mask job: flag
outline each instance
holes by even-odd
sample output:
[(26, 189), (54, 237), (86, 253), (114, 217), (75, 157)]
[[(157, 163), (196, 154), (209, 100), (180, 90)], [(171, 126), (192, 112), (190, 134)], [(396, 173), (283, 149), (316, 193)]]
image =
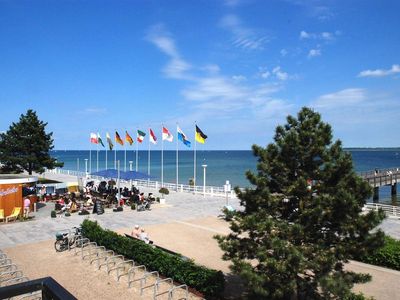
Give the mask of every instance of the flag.
[(124, 143), (120, 136), (119, 135), (117, 131), (115, 133), (115, 141), (121, 145), (125, 144)]
[(142, 143), (146, 134), (142, 131), (138, 130), (137, 131), (137, 141), (140, 143)]
[(166, 140), (170, 142), (174, 141), (173, 140), (173, 136), (172, 135), (167, 128), (163, 127), (162, 130), (162, 140)]
[(126, 134), (125, 141), (131, 145), (132, 145), (134, 141), (133, 140), (131, 136), (129, 135), (127, 131), (126, 130)]
[(206, 139), (207, 139), (207, 135), (204, 134), (196, 124), (196, 131), (195, 140), (199, 143), (200, 143), (204, 144)]
[(90, 142), (96, 144), (98, 144), (98, 141), (96, 133), (91, 133), (90, 136)]
[(108, 141), (110, 151), (112, 151), (114, 145), (113, 144), (110, 136), (108, 132), (106, 134), (107, 143)]
[(99, 133), (97, 133), (97, 135), (98, 143), (99, 143), (104, 147), (105, 147), (103, 142), (101, 138)]
[(186, 136), (181, 129), (177, 126), (177, 130), (178, 140), (182, 141), (187, 147), (190, 147), (191, 146), (191, 142), (188, 140)]
[(154, 144), (157, 144), (157, 139), (153, 131), (151, 130), (153, 129), (149, 129), (150, 134), (149, 139), (150, 142)]

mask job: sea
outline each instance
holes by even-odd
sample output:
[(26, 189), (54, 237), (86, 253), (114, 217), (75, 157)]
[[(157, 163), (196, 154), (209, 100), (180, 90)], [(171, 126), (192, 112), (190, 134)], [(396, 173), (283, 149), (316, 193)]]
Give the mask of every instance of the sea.
[[(206, 175), (206, 185), (213, 186), (222, 186), (228, 181), (233, 186), (245, 187), (250, 185), (245, 176), (246, 171), (256, 171), (257, 160), (251, 151), (231, 150), (217, 150), (212, 151), (196, 151), (196, 179), (198, 186), (203, 184), (205, 169)], [(107, 161), (105, 150), (100, 151), (78, 150), (54, 150), (50, 154), (59, 161), (64, 163), (63, 169), (85, 171), (87, 166), (88, 171), (94, 172), (108, 168), (114, 168), (115, 156), (114, 151), (107, 151)], [(400, 148), (358, 148), (346, 149), (352, 155), (354, 167), (357, 172), (362, 172), (374, 170), (400, 167)], [(190, 179), (194, 177), (194, 151), (179, 151), (178, 155), (179, 169), (179, 183), (188, 184)], [(176, 183), (176, 151), (163, 151), (164, 182)], [(116, 159), (120, 161), (120, 170), (136, 169), (136, 151), (126, 151), (126, 161), (125, 157), (125, 151), (116, 151)], [(161, 180), (161, 151), (155, 150), (150, 152), (150, 175), (154, 176), (155, 180)], [(379, 203), (395, 204), (400, 203), (400, 196), (392, 197), (390, 193), (390, 187), (382, 187), (380, 191)], [(137, 171), (148, 174), (148, 151), (138, 151)]]

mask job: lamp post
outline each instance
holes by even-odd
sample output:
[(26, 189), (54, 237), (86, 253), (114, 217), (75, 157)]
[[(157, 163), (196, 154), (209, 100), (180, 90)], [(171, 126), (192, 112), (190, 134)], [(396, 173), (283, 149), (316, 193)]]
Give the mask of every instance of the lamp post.
[(118, 203), (118, 207), (120, 204), (120, 197), (121, 199), (120, 190), (120, 162), (118, 159), (117, 164), (117, 169), (118, 173), (117, 184), (118, 191), (117, 195)]
[(206, 187), (206, 169), (207, 165), (205, 164), (202, 165), (203, 169), (203, 197), (205, 197)]
[(133, 171), (133, 161), (129, 161), (129, 162), (130, 169), (128, 170)]
[(86, 157), (85, 162), (85, 173), (87, 177), (88, 175), (88, 160)]
[(80, 162), (78, 157), (77, 159), (77, 170), (79, 173), (80, 166)]

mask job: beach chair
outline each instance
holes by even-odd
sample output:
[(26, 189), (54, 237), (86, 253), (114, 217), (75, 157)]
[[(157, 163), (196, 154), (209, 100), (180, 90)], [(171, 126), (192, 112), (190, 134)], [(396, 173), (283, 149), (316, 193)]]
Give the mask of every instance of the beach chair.
[(0, 221), (4, 222), (5, 218), (4, 215), (4, 209), (0, 209)]
[(13, 219), (15, 221), (19, 215), (21, 211), (21, 207), (14, 207), (13, 211), (12, 211), (11, 215), (7, 216), (6, 219), (6, 223), (10, 221), (10, 219)]

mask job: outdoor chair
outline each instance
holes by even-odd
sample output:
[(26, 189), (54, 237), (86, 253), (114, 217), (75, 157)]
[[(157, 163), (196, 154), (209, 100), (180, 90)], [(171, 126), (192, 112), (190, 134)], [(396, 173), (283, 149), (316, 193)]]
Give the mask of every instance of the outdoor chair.
[(5, 217), (4, 216), (4, 209), (0, 209), (0, 221), (4, 222)]
[(11, 215), (7, 216), (6, 219), (6, 223), (13, 219), (15, 221), (19, 215), (21, 211), (21, 207), (14, 207), (12, 212)]

